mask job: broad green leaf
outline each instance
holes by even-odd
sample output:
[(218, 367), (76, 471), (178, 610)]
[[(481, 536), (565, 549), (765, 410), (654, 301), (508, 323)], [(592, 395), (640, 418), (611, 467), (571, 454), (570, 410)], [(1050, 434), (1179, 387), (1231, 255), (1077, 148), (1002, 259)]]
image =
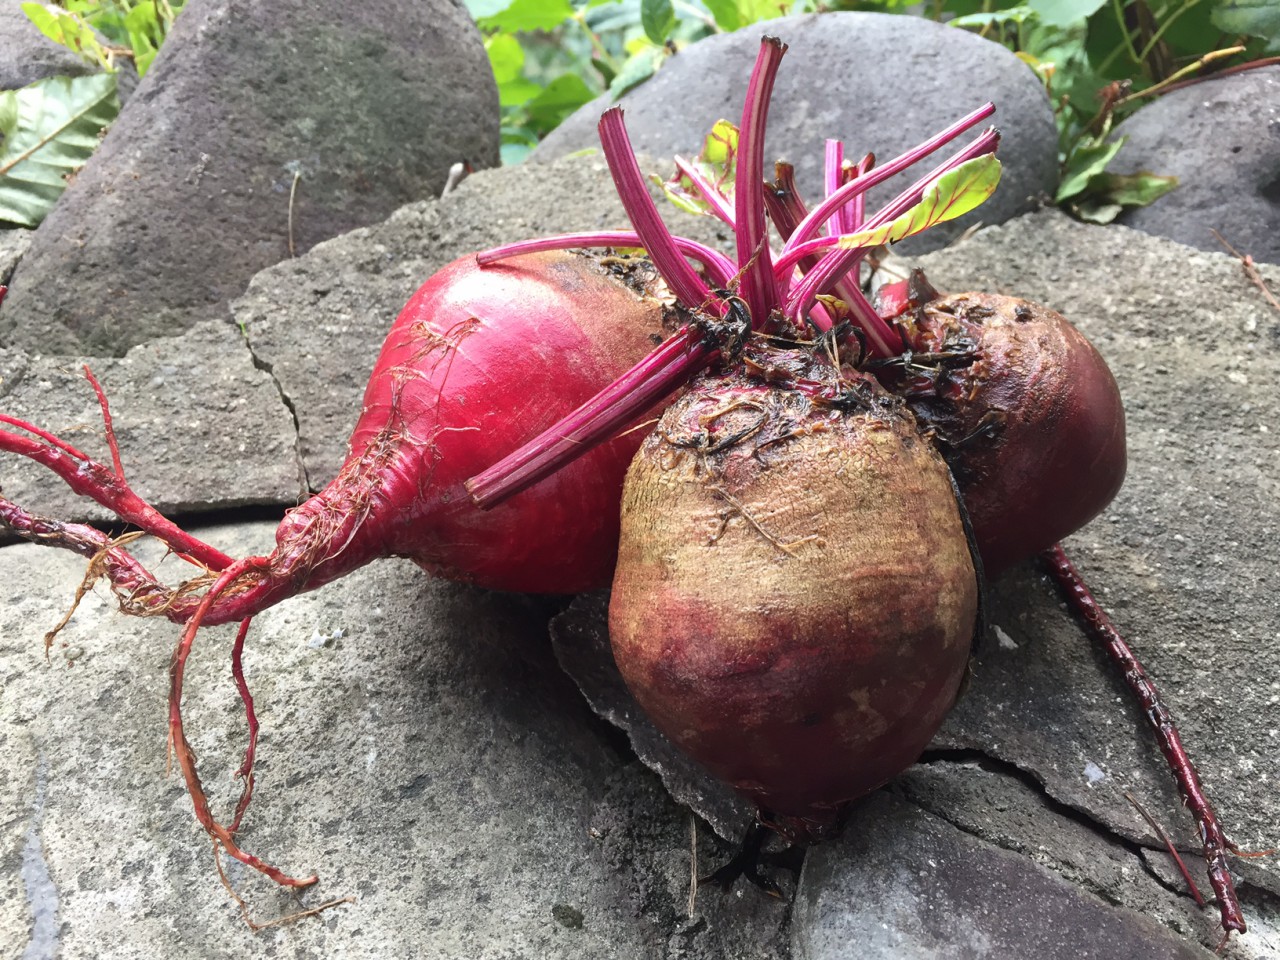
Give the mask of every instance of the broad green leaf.
[(1230, 34), (1245, 34), (1269, 40), (1268, 50), (1276, 50), (1280, 45), (1280, 0), (1221, 0), (1213, 10), (1211, 16), (1212, 23), (1220, 29)]
[(1001, 163), (992, 155), (985, 155), (968, 161), (938, 178), (924, 190), (921, 201), (889, 224), (842, 237), (837, 246), (844, 248), (873, 247), (895, 242), (918, 233), (937, 224), (954, 219), (976, 208), (994, 192), (1001, 176)]
[(537, 96), (544, 88), (536, 82), (521, 78), (503, 83), (498, 86), (500, 106), (504, 108), (514, 108), (522, 106)]
[[(724, 198), (731, 201), (733, 197), (739, 132), (734, 124), (722, 119), (716, 122), (704, 141), (701, 151), (689, 165)], [(663, 181), (656, 177), (653, 178), (662, 188), (672, 203), (679, 208), (693, 214), (710, 215), (711, 209), (690, 177), (677, 170), (670, 179)]]
[(96, 149), (101, 131), (119, 112), (114, 74), (98, 74), (90, 76), (49, 78), (16, 91), (0, 92), (0, 104), (12, 97), (12, 104), (0, 107), (0, 116), (16, 114), (16, 120), (0, 145), (0, 221), (34, 228), (52, 207), (66, 186), (66, 177), (75, 172)]
[(87, 22), (76, 15), (56, 6), (33, 2), (25, 2), (20, 6), (28, 18), (46, 37), (78, 54), (87, 62), (92, 63), (106, 70), (114, 70), (111, 56), (103, 47)]
[(1064, 27), (1085, 20), (1105, 4), (1107, 0), (1029, 0), (1029, 5), (1043, 23), (1053, 26)]
[(743, 25), (736, 0), (703, 0), (704, 4), (712, 15), (717, 26), (724, 32), (733, 32)]
[(676, 21), (675, 12), (671, 0), (641, 0), (641, 22), (647, 37), (655, 44), (663, 44), (668, 39)]
[(659, 67), (665, 56), (665, 47), (647, 46), (629, 56), (610, 85), (609, 92), (615, 100), (628, 90), (648, 79)]
[(790, 5), (786, 0), (738, 0), (739, 15), (743, 24), (747, 25), (778, 18), (783, 16), (788, 12)]
[(1034, 11), (1028, 6), (1021, 5), (1002, 10), (977, 12), (955, 17), (947, 22), (951, 25), (967, 29), (980, 28), (995, 25), (1002, 25), (1007, 23), (1020, 24), (1035, 17)]
[(557, 27), (574, 15), (574, 10), (568, 0), (514, 0), (511, 4), (495, 15), (486, 17), (479, 22), (483, 30), (496, 30), (509, 33), (520, 32), (549, 31)]
[(524, 66), (525, 54), (518, 40), (510, 34), (498, 34), (485, 40), (485, 46), (496, 81), (499, 86), (519, 78)]
[(1121, 148), (1127, 138), (1122, 137), (1112, 142), (1087, 142), (1077, 146), (1068, 157), (1065, 174), (1056, 193), (1055, 202), (1061, 203), (1084, 192), (1088, 187), (1090, 180), (1095, 176), (1102, 173)]
[(501, 13), (511, 5), (511, 0), (465, 0), (466, 9), (476, 21), (491, 18)]
[(555, 128), (568, 116), (597, 95), (578, 75), (566, 74), (555, 79), (536, 96), (527, 103), (525, 108), (534, 127), (544, 134)]

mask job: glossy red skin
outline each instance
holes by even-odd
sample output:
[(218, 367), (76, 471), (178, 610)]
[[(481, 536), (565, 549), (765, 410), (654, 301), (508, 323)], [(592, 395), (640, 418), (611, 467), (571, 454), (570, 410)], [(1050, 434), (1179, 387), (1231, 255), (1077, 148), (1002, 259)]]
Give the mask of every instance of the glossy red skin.
[[(709, 442), (751, 427), (760, 407), (769, 407), (779, 392), (743, 375), (704, 378), (668, 410), (634, 462), (625, 487), (622, 539), (609, 616), (615, 659), (636, 700), (663, 733), (712, 773), (769, 812), (769, 822), (794, 839), (820, 839), (845, 802), (881, 786), (916, 760), (953, 704), (969, 657), (976, 607), (976, 580), (944, 464), (904, 410), (878, 407), (852, 415), (790, 401), (745, 440), (724, 451), (705, 452), (686, 440), (710, 428)], [(761, 528), (791, 545), (788, 552), (766, 538)], [(734, 502), (758, 519), (761, 529), (749, 524)]]
[(976, 360), (951, 370), (936, 389), (907, 396), (920, 421), (938, 431), (962, 490), (987, 576), (995, 576), (1058, 542), (1098, 515), (1120, 490), (1127, 466), (1124, 407), (1114, 378), (1098, 351), (1062, 316), (1037, 304), (995, 294), (958, 293), (930, 302), (919, 313), (909, 337), (915, 349), (925, 353), (966, 337), (975, 348)]
[(293, 582), (271, 587), (284, 593), (314, 588), (379, 555), (410, 557), (431, 573), (493, 589), (566, 594), (608, 585), (615, 561), (621, 487), (626, 470), (645, 433), (637, 430), (601, 446), (547, 480), (490, 511), (476, 509), (461, 484), (572, 411), (649, 352), (662, 329), (663, 307), (654, 297), (642, 297), (587, 256), (555, 251), (518, 257), (480, 268), (472, 257), (461, 258), (438, 273), (411, 298), (388, 335), (365, 392), (361, 417), (349, 443), (353, 451), (334, 483), (286, 517), (277, 533), (276, 567)]

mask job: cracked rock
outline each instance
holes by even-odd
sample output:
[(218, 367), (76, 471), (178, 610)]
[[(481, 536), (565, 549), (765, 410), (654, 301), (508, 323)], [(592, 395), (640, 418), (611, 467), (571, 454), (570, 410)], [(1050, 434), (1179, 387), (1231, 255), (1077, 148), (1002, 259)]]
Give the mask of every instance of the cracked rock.
[[(5, 413), (50, 431), (103, 464), (112, 464), (97, 399), (81, 369), (86, 362), (102, 385), (110, 404), (125, 473), (135, 492), (168, 515), (250, 505), (295, 503), (303, 492), (293, 422), (268, 374), (256, 369), (239, 333), (227, 323), (208, 323), (177, 337), (161, 338), (135, 348), (122, 358), (84, 358), (33, 356), (14, 350), (0, 351), (0, 391)], [(45, 468), (13, 454), (0, 458), (0, 486), (5, 496), (31, 512), (63, 520), (117, 521), (114, 514), (75, 494)]]
[[(367, 378), (391, 324), (411, 294), (442, 266), (465, 254), (528, 238), (575, 231), (630, 228), (604, 161), (598, 156), (569, 158), (556, 163), (512, 167), (476, 173), (443, 199), (405, 206), (380, 225), (354, 231), (320, 245), (307, 254), (257, 274), (245, 295), (233, 304), (236, 321), (245, 329), (256, 356), (270, 368), (298, 415), (300, 446), (312, 490), (318, 490), (336, 474), (347, 453), (347, 439), (356, 422)], [(727, 235), (717, 220), (684, 214), (665, 203), (660, 208), (676, 232), (722, 247)], [(668, 163), (645, 160), (641, 169), (667, 171)]]
[(839, 840), (809, 852), (796, 901), (793, 942), (795, 960), (834, 960), (850, 956), (851, 944), (861, 960), (980, 960), (1011, 957), (1063, 960), (1089, 957), (1095, 960), (1205, 960), (1213, 955), (1177, 938), (1137, 911), (1111, 907), (1022, 856), (994, 847), (883, 791), (856, 806), (856, 829), (848, 829)]

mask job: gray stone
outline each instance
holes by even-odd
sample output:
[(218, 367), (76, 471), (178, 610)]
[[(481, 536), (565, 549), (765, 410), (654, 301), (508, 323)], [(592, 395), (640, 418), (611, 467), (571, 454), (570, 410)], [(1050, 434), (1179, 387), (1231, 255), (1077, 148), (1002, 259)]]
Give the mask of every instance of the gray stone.
[(1129, 137), (1110, 168), (1117, 173), (1149, 172), (1179, 177), (1179, 187), (1150, 206), (1126, 210), (1119, 221), (1137, 229), (1206, 250), (1221, 251), (1223, 247), (1210, 231), (1215, 229), (1238, 250), (1263, 262), (1280, 263), (1280, 65), (1197, 83), (1160, 97), (1115, 127), (1115, 137)]
[(6, 284), (11, 276), (17, 265), (30, 247), (32, 235), (31, 231), (23, 229), (0, 230), (0, 284)]
[[(259, 615), (249, 638), (244, 661), (261, 727), (256, 795), (238, 840), (250, 851), (292, 872), (319, 871), (321, 884), (295, 898), (233, 861), (228, 875), (259, 922), (346, 895), (355, 900), (308, 919), (252, 934), (219, 883), (206, 838), (196, 825), (179, 777), (166, 778), (165, 711), (169, 656), (179, 628), (162, 620), (126, 621), (101, 597), (86, 598), (46, 663), (40, 637), (61, 615), (84, 564), (69, 554), (22, 545), (0, 549), (7, 601), (0, 613), (0, 798), (7, 812), (0, 825), (0, 939), (15, 955), (39, 941), (51, 955), (135, 958), (281, 956), (512, 958), (678, 957), (699, 960), (787, 957), (787, 903), (703, 894), (689, 914), (690, 823), (647, 771), (615, 749), (555, 663), (546, 637), (547, 603), (430, 581), (408, 562), (386, 561)], [(190, 661), (183, 711), (216, 812), (227, 816), (239, 789), (228, 773), (240, 762), (246, 732), (243, 711), (226, 678), (230, 631), (204, 631)], [(253, 524), (196, 531), (234, 555), (264, 552), (273, 541), (271, 525)], [(704, 830), (696, 842), (701, 864), (723, 854)]]
[(1212, 954), (1174, 937), (1139, 912), (1114, 908), (1056, 877), (1024, 857), (996, 848), (901, 800), (880, 792), (855, 809), (856, 829), (848, 829), (839, 840), (809, 853), (796, 900), (793, 942), (795, 960), (834, 960), (852, 955), (869, 960), (975, 960), (1002, 957), (1072, 958), (1174, 960), (1207, 960)]
[[(233, 307), (237, 323), (246, 330), (256, 357), (270, 368), (297, 413), (302, 454), (312, 489), (318, 490), (336, 474), (347, 453), (347, 439), (356, 422), (366, 381), (391, 323), (411, 294), (442, 266), (467, 253), (528, 238), (574, 231), (629, 228), (603, 160), (597, 156), (487, 171), (472, 176), (441, 200), (406, 206), (383, 223), (321, 244), (308, 255), (284, 262), (256, 276), (245, 295)], [(675, 232), (723, 247), (729, 237), (718, 220), (687, 215), (664, 203), (660, 208)], [(666, 170), (666, 165), (645, 159), (643, 169)]]
[[(738, 124), (748, 79), (763, 32), (777, 36), (790, 45), (778, 75), (768, 121), (766, 164), (780, 158), (795, 164), (800, 187), (809, 202), (822, 195), (823, 140), (842, 137), (847, 157), (857, 159), (870, 150), (883, 162), (912, 147), (991, 98), (999, 108), (994, 120), (1004, 134), (999, 154), (1005, 164), (1004, 179), (996, 195), (973, 214), (931, 230), (904, 247), (919, 250), (937, 248), (975, 223), (996, 223), (1039, 205), (1043, 196), (1053, 196), (1057, 183), (1056, 132), (1048, 98), (1034, 74), (1005, 48), (970, 33), (920, 18), (870, 13), (839, 12), (782, 19), (702, 40), (669, 59), (655, 77), (620, 98), (635, 149), (660, 157), (696, 153), (713, 122), (724, 117)], [(532, 157), (548, 159), (598, 144), (596, 121), (608, 102), (607, 96), (585, 106), (545, 139)], [(872, 203), (885, 203), (908, 183), (900, 176), (871, 194)], [(923, 176), (938, 160), (924, 161), (914, 175)]]
[[(3, 412), (50, 431), (102, 463), (111, 464), (97, 400), (81, 369), (87, 361), (108, 397), (126, 476), (136, 492), (166, 514), (223, 509), (259, 504), (295, 504), (304, 492), (292, 418), (269, 375), (255, 367), (239, 333), (227, 323), (201, 325), (179, 337), (161, 338), (135, 348), (122, 359), (48, 357), (0, 350), (0, 406)], [(0, 455), (0, 486), (5, 496), (31, 512), (64, 520), (115, 521), (114, 515), (72, 492), (43, 467), (14, 455)]]
[(13, 90), (52, 76), (80, 76), (98, 72), (96, 67), (87, 63), (70, 50), (48, 39), (31, 22), (21, 8), (24, 0), (0, 0), (0, 90)]
[(227, 301), (242, 293), (253, 273), (290, 255), (290, 233), (297, 252), (351, 228), (378, 221), (406, 202), (439, 194), (451, 164), (465, 158), (482, 167), (497, 162), (497, 94), (479, 35), (465, 9), (449, 0), (349, 3), (307, 0), (191, 0), (142, 83), (55, 210), (41, 225), (0, 312), (0, 342), (38, 352), (116, 354), (141, 341), (227, 314)]

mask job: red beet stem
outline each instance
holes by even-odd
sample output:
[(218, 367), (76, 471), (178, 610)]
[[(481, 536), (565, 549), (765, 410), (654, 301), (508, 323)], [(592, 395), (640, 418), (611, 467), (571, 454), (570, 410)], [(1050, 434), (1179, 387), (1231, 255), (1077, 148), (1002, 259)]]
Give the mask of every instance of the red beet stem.
[(1101, 607), (1059, 544), (1041, 554), (1042, 560), (1072, 610), (1082, 622), (1089, 636), (1102, 645), (1113, 662), (1121, 671), (1126, 684), (1137, 699), (1155, 734), (1161, 749), (1173, 773), (1184, 803), (1194, 818), (1201, 836), (1210, 883), (1218, 899), (1222, 928), (1228, 936), (1233, 931), (1246, 932), (1246, 926), (1226, 861), (1226, 852), (1234, 847), (1225, 837), (1210, 803), (1204, 793), (1194, 766), (1184, 749), (1174, 721), (1142, 666)]
[(610, 437), (703, 369), (718, 353), (718, 348), (703, 341), (694, 330), (686, 327), (666, 341), (637, 365), (567, 417), (494, 465), (466, 481), (465, 486), (473, 501), (482, 509), (490, 509), (552, 474)]
[(605, 112), (598, 125), (602, 147), (620, 199), (638, 237), (663, 278), (677, 298), (687, 305), (695, 306), (712, 299), (711, 291), (683, 257), (657, 210), (638, 165), (626, 131), (621, 108), (615, 107)]
[(763, 168), (763, 151), (769, 104), (778, 67), (788, 47), (775, 37), (765, 36), (762, 41), (749, 83), (739, 129), (738, 154), (735, 181), (735, 236), (738, 262), (742, 270), (739, 293), (747, 305), (754, 329), (762, 329), (780, 299), (773, 273), (765, 212), (764, 188), (760, 173)]

